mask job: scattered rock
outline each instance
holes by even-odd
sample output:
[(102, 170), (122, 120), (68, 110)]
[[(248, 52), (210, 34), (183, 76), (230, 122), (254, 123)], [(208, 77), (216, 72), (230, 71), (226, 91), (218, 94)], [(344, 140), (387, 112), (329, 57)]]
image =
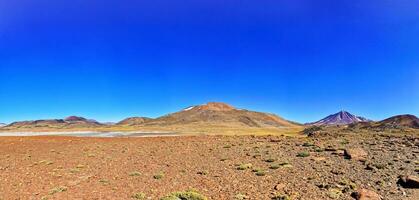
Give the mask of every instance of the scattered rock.
[(347, 158), (354, 160), (365, 161), (368, 154), (366, 151), (361, 148), (352, 148), (350, 149), (345, 149), (344, 154)]
[(400, 177), (399, 181), (397, 183), (401, 186), (405, 188), (419, 188), (419, 177), (413, 176), (406, 176), (404, 177)]
[(369, 190), (366, 189), (362, 189), (358, 191), (353, 193), (352, 196), (353, 197), (357, 200), (381, 200), (381, 198), (376, 192)]
[(332, 153), (333, 155), (344, 156), (345, 154), (344, 150), (338, 150), (340, 149), (337, 150)]
[(285, 184), (281, 183), (277, 184), (274, 188), (274, 189), (280, 191), (278, 190), (282, 190), (287, 186)]

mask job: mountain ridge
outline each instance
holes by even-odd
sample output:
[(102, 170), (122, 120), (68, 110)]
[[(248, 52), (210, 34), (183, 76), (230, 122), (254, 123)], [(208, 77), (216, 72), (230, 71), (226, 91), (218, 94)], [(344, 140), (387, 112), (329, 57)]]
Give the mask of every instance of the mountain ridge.
[(238, 133), (276, 133), (291, 129), (298, 129), (302, 127), (301, 124), (282, 118), (274, 114), (254, 111), (250, 111), (245, 109), (239, 109), (225, 103), (214, 102), (210, 102), (202, 105), (191, 106), (177, 112), (171, 113), (154, 119), (145, 117), (131, 117), (124, 119), (117, 123), (113, 124), (106, 124), (76, 116), (72, 116), (62, 119), (38, 120), (14, 122), (4, 127), (0, 128), (0, 131), (41, 131), (102, 131), (148, 131), (157, 132), (161, 131), (166, 132), (199, 133), (207, 133), (222, 134), (223, 132)]
[(69, 116), (69, 117), (62, 119), (46, 119), (36, 120), (20, 121), (11, 123), (1, 128), (7, 130), (11, 129), (13, 130), (18, 129), (16, 130), (23, 129), (55, 129), (88, 128), (95, 128), (104, 125), (94, 120), (89, 120), (85, 118), (81, 117), (73, 116)]

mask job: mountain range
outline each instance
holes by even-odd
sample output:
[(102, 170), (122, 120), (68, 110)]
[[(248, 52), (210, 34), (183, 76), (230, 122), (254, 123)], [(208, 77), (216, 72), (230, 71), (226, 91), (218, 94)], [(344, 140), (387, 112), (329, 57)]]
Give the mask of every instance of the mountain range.
[(71, 116), (64, 119), (54, 119), (14, 122), (4, 127), (0, 128), (2, 132), (13, 131), (29, 131), (33, 132), (52, 131), (158, 131), (171, 132), (194, 133), (215, 133), (220, 132), (243, 133), (255, 133), (259, 132), (272, 133), (285, 132), (291, 129), (303, 129), (300, 124), (284, 119), (274, 114), (238, 109), (230, 105), (223, 103), (212, 102), (203, 105), (191, 106), (180, 111), (160, 117), (154, 119), (145, 117), (133, 117), (127, 118), (115, 124), (109, 123), (104, 124), (81, 117)]
[(224, 103), (212, 102), (202, 105), (191, 106), (177, 112), (153, 119), (145, 117), (133, 117), (127, 118), (117, 123), (100, 123), (94, 120), (76, 116), (71, 116), (64, 119), (55, 119), (13, 122), (0, 128), (0, 132), (20, 132), (69, 131), (145, 131), (189, 133), (200, 133), (204, 134), (209, 133), (255, 134), (259, 133), (270, 134), (281, 133), (281, 134), (303, 129), (308, 126), (326, 126), (349, 125), (353, 128), (379, 128), (383, 129), (407, 127), (410, 128), (419, 128), (419, 121), (417, 117), (413, 115), (405, 115), (397, 116), (378, 122), (374, 122), (365, 118), (354, 115), (346, 111), (342, 111), (328, 116), (321, 120), (303, 125), (280, 117), (275, 114), (239, 109)]

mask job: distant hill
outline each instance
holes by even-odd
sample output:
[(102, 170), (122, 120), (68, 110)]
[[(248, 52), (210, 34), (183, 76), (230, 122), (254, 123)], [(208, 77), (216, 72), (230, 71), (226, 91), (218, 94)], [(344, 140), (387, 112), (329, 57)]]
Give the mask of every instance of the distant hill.
[(141, 125), (152, 120), (151, 118), (143, 117), (129, 117), (131, 118), (127, 118), (115, 124), (117, 125), (126, 126), (130, 126)]
[(419, 120), (416, 116), (412, 115), (397, 115), (378, 122), (359, 123), (351, 125), (349, 128), (354, 129), (367, 129), (380, 130), (401, 129), (407, 129), (411, 128), (415, 129), (419, 129)]
[(8, 124), (2, 123), (0, 123), (0, 127), (3, 127), (7, 125)]
[(388, 118), (382, 121), (378, 122), (379, 125), (377, 126), (382, 127), (389, 127), (394, 128), (403, 127), (414, 128), (419, 129), (419, 120), (416, 116), (412, 115), (399, 115)]
[(371, 120), (366, 119), (366, 118), (354, 115), (346, 111), (342, 111), (328, 116), (318, 121), (311, 123), (307, 123), (306, 125), (322, 126), (339, 125), (346, 125), (361, 122), (370, 122)]
[(26, 121), (14, 122), (6, 126), (2, 127), (3, 130), (31, 130), (35, 131), (42, 130), (48, 131), (49, 130), (72, 129), (79, 129), (96, 128), (101, 126), (103, 125), (94, 120), (89, 120), (82, 117), (72, 116), (63, 119), (38, 120), (30, 121)]
[(284, 119), (273, 114), (237, 109), (230, 105), (223, 103), (212, 102), (204, 105), (192, 106), (178, 112), (164, 116), (148, 122), (143, 125), (146, 126), (161, 126), (184, 125), (200, 124), (203, 125), (214, 125), (232, 127), (244, 127), (267, 128), (282, 128), (299, 126), (298, 124)]

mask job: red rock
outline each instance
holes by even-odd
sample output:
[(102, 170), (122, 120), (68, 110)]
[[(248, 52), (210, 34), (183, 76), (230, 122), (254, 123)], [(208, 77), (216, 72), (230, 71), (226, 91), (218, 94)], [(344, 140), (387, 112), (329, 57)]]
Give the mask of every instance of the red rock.
[(279, 191), (280, 190), (284, 189), (286, 186), (285, 184), (280, 183), (276, 185), (274, 189)]
[(353, 194), (352, 196), (356, 199), (359, 200), (381, 200), (381, 197), (375, 192), (370, 190), (364, 189), (362, 189), (354, 193)]

